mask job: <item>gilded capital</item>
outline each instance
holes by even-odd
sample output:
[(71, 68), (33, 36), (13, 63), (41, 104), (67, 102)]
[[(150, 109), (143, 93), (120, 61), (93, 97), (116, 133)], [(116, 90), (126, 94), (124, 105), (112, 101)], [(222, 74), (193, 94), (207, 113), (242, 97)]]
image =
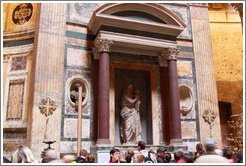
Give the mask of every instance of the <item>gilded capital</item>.
[(111, 46), (113, 43), (113, 41), (107, 39), (103, 39), (99, 38), (94, 41), (94, 46), (95, 48), (93, 52), (97, 51), (98, 52), (109, 52), (109, 50)]
[(10, 58), (10, 55), (8, 54), (4, 54), (3, 57), (3, 62), (8, 62)]

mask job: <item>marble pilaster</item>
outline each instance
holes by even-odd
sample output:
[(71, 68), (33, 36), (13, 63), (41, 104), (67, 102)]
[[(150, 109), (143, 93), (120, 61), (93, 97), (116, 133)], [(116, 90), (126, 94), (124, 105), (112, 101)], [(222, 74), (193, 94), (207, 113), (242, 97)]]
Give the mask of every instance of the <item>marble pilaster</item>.
[[(40, 154), (43, 149), (47, 146), (42, 141), (56, 141), (52, 146), (58, 153), (60, 150), (61, 118), (62, 106), (63, 78), (64, 58), (65, 33), (66, 21), (66, 13), (67, 5), (62, 3), (43, 3), (38, 5), (38, 15), (36, 21), (36, 27), (35, 29), (36, 33), (34, 43), (35, 47), (33, 57), (31, 78), (30, 87), (30, 93), (29, 102), (30, 106), (29, 111), (29, 124), (27, 134), (28, 134), (27, 139), (28, 145), (34, 153), (35, 158), (40, 158)], [(45, 115), (40, 113), (39, 105), (42, 100), (47, 100), (45, 99), (49, 98), (54, 102), (56, 106), (56, 110), (49, 116), (48, 120)], [(47, 137), (46, 140), (44, 140), (45, 133)]]
[(216, 82), (215, 76), (214, 61), (213, 57), (210, 30), (209, 23), (208, 8), (204, 7), (194, 6), (190, 6), (191, 22), (192, 27), (193, 43), (194, 54), (196, 75), (197, 93), (198, 107), (198, 111), (200, 134), (201, 143), (208, 137), (208, 133), (210, 130), (210, 125), (203, 119), (203, 115), (204, 111), (209, 110), (213, 110), (216, 116), (214, 123), (214, 125), (211, 130), (212, 130), (212, 135), (214, 139), (218, 142), (219, 146), (221, 145), (221, 134), (219, 114), (218, 102)]

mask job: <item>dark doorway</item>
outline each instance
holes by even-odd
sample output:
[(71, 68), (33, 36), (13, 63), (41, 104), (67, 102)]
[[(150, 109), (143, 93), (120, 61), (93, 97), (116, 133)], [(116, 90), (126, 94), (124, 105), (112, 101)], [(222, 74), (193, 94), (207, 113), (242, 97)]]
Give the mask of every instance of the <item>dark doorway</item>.
[(230, 131), (230, 129), (227, 122), (228, 121), (230, 120), (231, 112), (231, 103), (223, 102), (219, 101), (219, 105), (220, 119), (221, 129), (222, 141), (222, 145), (225, 146), (230, 145), (228, 141), (226, 139), (225, 134), (229, 135)]
[(153, 144), (152, 133), (152, 114), (151, 93), (151, 82), (150, 71), (135, 70), (123, 69), (115, 69), (115, 143), (116, 145), (120, 145), (122, 144), (120, 138), (120, 123), (121, 119), (120, 117), (121, 105), (121, 101), (124, 90), (129, 84), (133, 85), (134, 90), (138, 89), (140, 92), (140, 98), (141, 102), (140, 109), (140, 116), (141, 120), (142, 134), (141, 136), (143, 141), (144, 141), (148, 144)]

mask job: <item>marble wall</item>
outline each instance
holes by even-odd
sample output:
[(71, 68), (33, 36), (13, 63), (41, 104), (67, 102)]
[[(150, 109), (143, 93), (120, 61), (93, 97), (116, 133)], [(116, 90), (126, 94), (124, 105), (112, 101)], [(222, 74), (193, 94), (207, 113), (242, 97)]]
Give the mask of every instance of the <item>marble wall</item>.
[[(68, 3), (55, 6), (58, 4), (47, 4), (41, 5), (42, 11), (40, 19), (39, 36), (35, 54), (35, 64), (33, 65), (36, 75), (32, 75), (33, 105), (28, 104), (28, 100), (30, 81), (30, 74), (32, 58), (33, 53), (31, 52), (34, 48), (33, 44), (34, 40), (34, 33), (27, 35), (24, 40), (14, 41), (9, 41), (8, 35), (5, 35), (4, 50), (3, 48), (5, 58), (4, 65), (4, 110), (3, 117), (17, 117), (21, 117), (21, 121), (9, 121), (5, 118), (4, 121), (4, 127), (17, 127), (27, 128), (27, 124), (30, 123), (32, 130), (27, 130), (27, 138), (32, 149), (43, 149), (44, 145), (42, 144), (45, 126), (46, 117), (40, 112), (38, 106), (41, 100), (50, 97), (57, 102), (57, 109), (52, 116), (48, 126), (55, 126), (48, 129), (49, 138), (58, 141), (54, 146), (61, 154), (66, 153), (76, 153), (77, 149), (77, 112), (75, 108), (69, 101), (69, 94), (71, 82), (76, 79), (81, 80), (86, 84), (88, 100), (83, 106), (82, 117), (82, 148), (90, 151), (93, 144), (93, 109), (94, 57), (92, 53), (93, 42), (95, 38), (86, 28), (93, 12), (104, 3)], [(162, 5), (177, 15), (187, 26), (177, 39), (178, 46), (181, 50), (177, 60), (179, 86), (185, 86), (192, 90), (193, 98), (193, 107), (190, 113), (185, 116), (181, 114), (182, 137), (185, 145), (188, 145), (189, 149), (193, 150), (196, 143), (200, 141), (200, 133), (206, 130), (199, 125), (204, 125), (198, 121), (203, 120), (198, 110), (198, 99), (197, 90), (198, 84), (202, 85), (201, 78), (197, 79), (197, 75), (202, 72), (198, 66), (201, 62), (197, 62), (196, 58), (201, 58), (200, 53), (194, 45), (200, 42), (192, 32), (191, 7), (187, 4), (160, 4)], [(112, 53), (109, 60), (131, 63), (140, 63), (144, 64), (157, 65), (157, 81), (156, 108), (155, 120), (159, 120), (156, 128), (154, 125), (154, 131), (158, 133), (158, 138), (154, 138), (156, 142), (162, 144), (163, 137), (162, 132), (161, 96), (160, 93), (160, 75), (156, 57), (151, 57), (144, 55), (125, 55), (116, 53)], [(9, 21), (11, 13), (19, 4), (4, 4), (4, 31), (19, 31), (33, 29), (36, 17), (35, 4), (33, 6), (33, 12), (26, 24), (21, 22), (17, 25)], [(22, 112), (11, 113), (6, 111), (8, 108), (8, 97), (12, 95), (11, 86), (11, 80), (24, 80), (22, 85), (23, 91), (19, 95), (18, 101), (22, 101)], [(29, 118), (36, 119), (35, 123), (27, 118), (29, 108), (32, 112)], [(199, 20), (193, 19), (193, 23), (199, 23)], [(34, 155), (39, 157), (39, 151)], [(53, 17), (46, 17), (47, 13)], [(18, 35), (18, 40), (22, 37)], [(194, 33), (200, 33), (198, 30)], [(27, 6), (27, 10), (31, 8)], [(207, 13), (203, 9), (202, 12)], [(59, 14), (59, 17), (54, 16)]]

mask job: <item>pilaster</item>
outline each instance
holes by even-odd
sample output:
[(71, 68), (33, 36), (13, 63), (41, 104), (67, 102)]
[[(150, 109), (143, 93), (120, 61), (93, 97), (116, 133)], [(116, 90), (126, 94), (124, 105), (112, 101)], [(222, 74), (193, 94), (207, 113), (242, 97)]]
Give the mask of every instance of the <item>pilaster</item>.
[(210, 124), (203, 119), (203, 115), (206, 110), (212, 110), (215, 114), (216, 117), (214, 121), (214, 125), (211, 130), (213, 138), (217, 141), (220, 146), (221, 144), (221, 134), (219, 114), (218, 103), (217, 91), (216, 84), (214, 64), (212, 49), (211, 36), (209, 24), (208, 9), (203, 7), (194, 6), (190, 6), (191, 21), (192, 29), (194, 57), (195, 61), (196, 79), (197, 91), (198, 111), (200, 134), (201, 142), (202, 142), (209, 137), (207, 133), (210, 131)]
[[(60, 150), (61, 118), (62, 106), (63, 78), (64, 58), (65, 35), (66, 17), (67, 11), (66, 13), (67, 5), (64, 3), (43, 3), (39, 4), (38, 11), (35, 28), (34, 50), (34, 54), (32, 60), (32, 71), (31, 76), (29, 102), (30, 106), (29, 111), (30, 113), (28, 118), (29, 122), (27, 134), (28, 134), (28, 139), (27, 141), (36, 158), (40, 158), (40, 153), (47, 145), (44, 144), (43, 141), (56, 141), (53, 146), (58, 153)], [(55, 102), (56, 110), (48, 118), (42, 114), (39, 108), (41, 101), (49, 99)], [(46, 134), (46, 140), (44, 139)]]

